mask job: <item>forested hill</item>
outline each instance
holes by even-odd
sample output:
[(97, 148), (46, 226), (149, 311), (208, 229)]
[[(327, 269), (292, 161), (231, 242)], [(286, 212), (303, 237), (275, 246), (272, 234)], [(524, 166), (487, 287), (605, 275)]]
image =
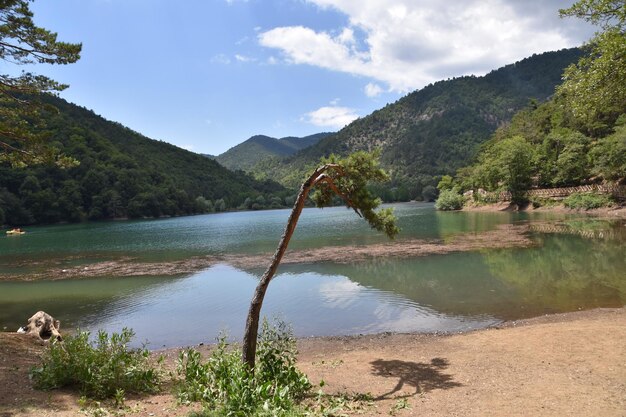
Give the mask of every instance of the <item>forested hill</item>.
[(279, 139), (262, 135), (257, 135), (250, 138), (216, 157), (215, 158), (220, 164), (232, 170), (239, 170), (249, 171), (260, 161), (269, 157), (283, 157), (292, 155), (300, 150), (313, 145), (332, 133), (319, 133), (303, 137), (287, 137)]
[(553, 94), (556, 85), (560, 83), (563, 71), (566, 66), (578, 60), (581, 55), (580, 49), (568, 49), (534, 56), (493, 71), (482, 77), (468, 76), (438, 82), (412, 93), (364, 118), (358, 119), (334, 135), (330, 136), (290, 157), (282, 160), (265, 160), (255, 166), (253, 172), (257, 178), (274, 178), (289, 186), (296, 186), (303, 176), (304, 171), (310, 170), (322, 156), (332, 153), (343, 155), (359, 150), (380, 149), (382, 162), (392, 175), (392, 183), (378, 190), (386, 200), (414, 198), (420, 198), (422, 190), (426, 185), (436, 185), (440, 175), (455, 173), (456, 169), (469, 163), (475, 155), (481, 143), (485, 142), (493, 132), (533, 99), (543, 101)]
[(286, 193), (283, 187), (274, 182), (259, 182), (243, 172), (232, 173), (213, 160), (160, 141), (150, 139), (117, 123), (106, 120), (90, 111), (52, 96), (45, 96), (42, 100), (55, 106), (59, 112), (50, 111), (45, 114), (47, 128), (50, 132), (50, 142), (64, 153), (80, 161), (80, 165), (65, 170), (49, 166), (34, 166), (23, 169), (13, 169), (6, 165), (0, 165), (0, 222), (12, 225), (126, 217), (150, 217), (191, 214), (237, 207), (248, 198), (284, 198)]

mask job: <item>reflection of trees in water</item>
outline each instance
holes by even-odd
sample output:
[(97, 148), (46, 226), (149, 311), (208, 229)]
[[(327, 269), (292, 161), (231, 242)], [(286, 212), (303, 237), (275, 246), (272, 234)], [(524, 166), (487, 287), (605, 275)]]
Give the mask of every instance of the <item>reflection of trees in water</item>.
[(503, 317), (511, 304), (516, 302), (517, 293), (491, 276), (488, 269), (483, 263), (481, 254), (477, 252), (464, 252), (405, 259), (378, 259), (352, 265), (322, 264), (300, 265), (286, 266), (283, 271), (294, 273), (313, 272), (324, 275), (341, 275), (363, 286), (395, 294), (436, 311), (453, 315), (470, 316), (490, 315), (497, 317)]
[(534, 316), (546, 313), (572, 311), (581, 308), (620, 306), (626, 301), (626, 255), (621, 238), (623, 231), (618, 231), (619, 223), (611, 225), (612, 229), (606, 229), (606, 222), (576, 220), (567, 222), (569, 231), (578, 226), (579, 230), (614, 230), (603, 236), (613, 236), (613, 239), (584, 239), (577, 235), (568, 234), (554, 235), (536, 234), (538, 245), (534, 248), (491, 250), (445, 254), (406, 259), (377, 259), (362, 263), (345, 265), (328, 264), (292, 265), (283, 267), (283, 272), (298, 273), (308, 271), (326, 275), (342, 275), (363, 286), (396, 294), (419, 304), (447, 314), (465, 316), (488, 315), (507, 320)]
[(435, 219), (439, 233), (439, 237), (447, 241), (448, 239), (463, 233), (473, 233), (489, 231), (496, 229), (499, 225), (508, 224), (519, 218), (519, 214), (512, 212), (491, 212), (487, 213), (483, 212), (445, 212), (437, 211)]
[(108, 316), (109, 312), (121, 303), (131, 309), (136, 302), (132, 300), (143, 299), (151, 292), (162, 291), (164, 287), (173, 285), (185, 277), (125, 277), (123, 278), (102, 278), (82, 280), (23, 282), (0, 283), (0, 303), (2, 307), (0, 311), (0, 326), (7, 327), (7, 331), (14, 331), (38, 310), (46, 311), (57, 319), (61, 320), (62, 330), (68, 330), (77, 326), (86, 326)]
[(626, 242), (626, 220), (606, 220), (595, 219), (591, 220), (570, 220), (562, 222), (539, 222), (530, 224), (530, 231), (546, 234), (563, 234), (576, 235), (588, 239), (598, 239), (611, 240), (619, 242)]
[(541, 247), (522, 251), (496, 251), (485, 253), (484, 259), (490, 270), (491, 274), (517, 290), (522, 304), (532, 315), (547, 312), (571, 311), (581, 308), (589, 308), (605, 306), (622, 306), (626, 300), (626, 255), (623, 247), (618, 241), (586, 240), (579, 237), (560, 235), (543, 237)]

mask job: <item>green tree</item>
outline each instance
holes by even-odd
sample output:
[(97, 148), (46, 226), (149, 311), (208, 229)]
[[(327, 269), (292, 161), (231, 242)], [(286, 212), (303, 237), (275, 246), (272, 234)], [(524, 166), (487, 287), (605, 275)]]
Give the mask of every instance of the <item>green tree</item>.
[[(40, 132), (44, 127), (41, 118), (41, 113), (47, 111), (46, 107), (37, 101), (36, 96), (43, 92), (58, 92), (68, 87), (44, 76), (23, 72), (18, 77), (0, 73), (0, 149), (0, 161), (6, 161), (15, 166), (24, 166), (30, 164), (45, 162), (54, 162), (62, 167), (76, 163), (73, 159), (63, 155), (46, 141), (46, 135)], [(29, 8), (30, 0), (1, 0), (0, 5), (0, 59), (17, 65), (34, 64), (68, 64), (79, 60), (82, 45), (59, 42), (55, 33), (35, 25), (32, 19), (33, 15)]]
[(438, 189), (431, 185), (427, 185), (422, 191), (422, 195), (423, 201), (432, 202), (436, 200), (438, 196)]
[(580, 0), (567, 9), (559, 9), (560, 17), (572, 16), (583, 19), (595, 25), (598, 25), (604, 29), (616, 27), (623, 30), (626, 23), (626, 3), (622, 0)]
[(322, 159), (321, 164), (302, 184), (278, 247), (267, 269), (261, 278), (253, 296), (247, 318), (243, 342), (242, 360), (253, 370), (255, 364), (255, 360), (260, 313), (266, 291), (280, 263), (295, 229), (302, 210), (312, 188), (316, 188), (312, 198), (317, 207), (326, 207), (332, 204), (334, 196), (339, 196), (344, 202), (346, 206), (353, 209), (355, 213), (366, 220), (372, 228), (385, 233), (388, 237), (392, 238), (399, 232), (392, 209), (374, 210), (380, 205), (381, 200), (373, 197), (367, 187), (369, 181), (382, 182), (388, 180), (387, 174), (380, 168), (377, 155), (361, 151), (354, 153), (343, 159), (338, 158), (332, 154), (328, 159)]
[(577, 132), (572, 133), (563, 137), (564, 146), (562, 151), (558, 156), (555, 167), (556, 171), (553, 180), (553, 184), (559, 186), (567, 186), (579, 184), (589, 177), (589, 165), (588, 150), (589, 140), (585, 136)]
[(623, 116), (624, 123), (616, 128), (614, 134), (602, 139), (598, 141), (597, 145), (591, 150), (591, 158), (593, 162), (593, 166), (592, 170), (593, 174), (598, 176), (606, 180), (622, 182), (626, 180), (626, 116)]
[(219, 198), (221, 199), (216, 200), (214, 206), (216, 212), (222, 212), (226, 210), (226, 204), (224, 199), (223, 198)]
[(454, 185), (453, 178), (449, 175), (443, 175), (436, 188), (440, 191), (448, 190), (452, 190)]
[(503, 188), (511, 193), (513, 203), (519, 204), (525, 201), (526, 191), (531, 187), (534, 170), (535, 150), (522, 136), (515, 136), (498, 141), (486, 150), (481, 156), (475, 173), (479, 178), (479, 183), (485, 184), (491, 191)]
[(567, 68), (564, 73), (564, 81), (557, 91), (580, 124), (590, 133), (600, 134), (610, 128), (620, 114), (626, 112), (626, 2), (622, 0), (579, 0), (571, 8), (559, 10), (561, 17), (576, 16), (601, 27), (603, 31), (595, 35), (588, 43), (589, 54)]

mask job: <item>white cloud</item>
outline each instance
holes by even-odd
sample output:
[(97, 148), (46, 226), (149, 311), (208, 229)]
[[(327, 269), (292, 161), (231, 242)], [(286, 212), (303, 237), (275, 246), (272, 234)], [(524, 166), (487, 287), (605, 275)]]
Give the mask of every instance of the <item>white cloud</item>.
[[(332, 9), (348, 16), (349, 24), (332, 32), (317, 31), (303, 26), (278, 27), (259, 33), (259, 42), (263, 46), (280, 50), (291, 64), (306, 64), (371, 78), (388, 86), (392, 91), (405, 92), (443, 78), (468, 74), (481, 74), (536, 53), (579, 45), (591, 31), (572, 31), (572, 24), (558, 19), (558, 7), (568, 7), (570, 0), (543, 2), (535, 0), (528, 6), (505, 0), (468, 0), (464, 1), (416, 0), (306, 0), (324, 9)], [(378, 90), (373, 85), (366, 92), (374, 93)]]
[(235, 59), (239, 62), (243, 62), (243, 63), (256, 61), (254, 60), (256, 59), (243, 55), (239, 54), (235, 54)]
[(347, 125), (359, 117), (354, 110), (350, 108), (332, 105), (319, 108), (319, 109), (306, 113), (302, 119), (304, 121), (319, 127), (340, 129)]
[(364, 89), (366, 96), (371, 97), (376, 97), (381, 94), (384, 90), (383, 89), (380, 85), (373, 83), (368, 83), (365, 87)]
[(193, 144), (182, 144), (184, 145), (179, 145), (180, 148), (190, 151), (193, 151), (195, 147)]
[(323, 300), (333, 308), (338, 308), (343, 309), (347, 308), (355, 302), (358, 301), (363, 289), (360, 285), (349, 280), (345, 279), (340, 281), (322, 283), (318, 289)]

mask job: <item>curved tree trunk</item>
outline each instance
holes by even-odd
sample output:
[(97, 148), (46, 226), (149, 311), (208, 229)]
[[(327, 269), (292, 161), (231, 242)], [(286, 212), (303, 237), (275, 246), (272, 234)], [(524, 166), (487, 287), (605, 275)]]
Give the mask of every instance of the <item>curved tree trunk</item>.
[(308, 196), (311, 189), (317, 182), (328, 179), (323, 172), (330, 168), (334, 168), (341, 169), (333, 164), (327, 164), (317, 169), (302, 185), (289, 218), (285, 229), (278, 246), (269, 266), (261, 278), (254, 293), (247, 318), (242, 350), (242, 359), (252, 370), (255, 365), (255, 361), (260, 313), (265, 294), (270, 282), (274, 275), (281, 261), (296, 227), (299, 218)]

